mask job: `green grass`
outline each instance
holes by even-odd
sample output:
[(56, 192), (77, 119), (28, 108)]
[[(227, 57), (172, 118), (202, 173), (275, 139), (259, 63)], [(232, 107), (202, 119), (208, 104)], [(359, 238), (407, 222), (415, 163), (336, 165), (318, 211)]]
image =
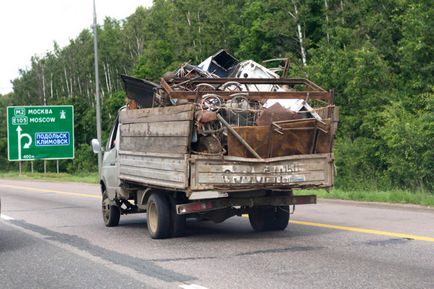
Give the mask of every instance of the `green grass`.
[(296, 191), (296, 194), (309, 194), (307, 193), (315, 194), (321, 198), (333, 199), (352, 200), (356, 201), (379, 202), (389, 203), (412, 204), (434, 207), (434, 194), (427, 192), (414, 192), (403, 190), (375, 191), (365, 190), (367, 191), (355, 190), (354, 191), (348, 190), (337, 189), (333, 189), (329, 192), (322, 190), (300, 190)]
[(47, 181), (68, 182), (74, 182), (91, 183), (96, 184), (100, 181), (97, 173), (91, 173), (75, 174), (73, 175), (65, 173), (58, 173), (60, 174), (50, 172), (45, 174), (43, 173), (34, 173), (26, 172), (20, 175), (19, 173), (15, 172), (0, 172), (0, 178), (17, 179), (24, 179), (43, 180)]

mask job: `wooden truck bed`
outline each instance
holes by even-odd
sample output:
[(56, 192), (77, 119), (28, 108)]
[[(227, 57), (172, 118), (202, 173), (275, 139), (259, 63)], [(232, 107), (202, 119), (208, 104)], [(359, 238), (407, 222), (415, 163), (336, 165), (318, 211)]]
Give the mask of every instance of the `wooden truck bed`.
[(121, 180), (137, 183), (145, 186), (184, 191), (189, 195), (196, 191), (214, 190), (224, 192), (242, 191), (260, 189), (284, 189), (318, 187), (331, 187), (333, 183), (333, 153), (313, 153), (265, 158), (257, 158), (222, 155), (218, 156), (214, 155), (194, 154), (190, 149), (193, 134), (195, 105), (190, 104), (175, 106), (129, 110), (121, 111), (120, 116), (120, 139), (119, 162), (120, 176)]

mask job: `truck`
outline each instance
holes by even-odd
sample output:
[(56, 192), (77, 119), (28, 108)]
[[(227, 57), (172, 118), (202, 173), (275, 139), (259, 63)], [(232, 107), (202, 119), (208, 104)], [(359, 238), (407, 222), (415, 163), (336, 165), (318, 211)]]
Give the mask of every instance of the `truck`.
[[(295, 205), (316, 204), (316, 195), (299, 193), (304, 189), (315, 188), (332, 188), (334, 180), (334, 164), (333, 147), (338, 119), (338, 110), (334, 103), (333, 91), (327, 91), (308, 79), (270, 78), (211, 77), (196, 67), (185, 66), (183, 74), (176, 73), (163, 77), (158, 85), (148, 81), (123, 76), (129, 101), (128, 105), (120, 109), (113, 126), (104, 153), (100, 180), (102, 199), (102, 213), (105, 226), (118, 226), (121, 215), (136, 213), (147, 213), (147, 229), (151, 238), (157, 239), (181, 236), (186, 232), (186, 219), (207, 220), (219, 223), (231, 217), (247, 215), (252, 228), (256, 231), (286, 230), (290, 215)], [(91, 144), (95, 153), (102, 150), (99, 141), (94, 139)]]

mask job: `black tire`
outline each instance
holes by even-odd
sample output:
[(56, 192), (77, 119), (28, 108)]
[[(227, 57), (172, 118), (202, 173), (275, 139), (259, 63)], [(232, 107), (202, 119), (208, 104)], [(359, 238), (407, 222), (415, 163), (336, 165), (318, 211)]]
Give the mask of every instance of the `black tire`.
[(102, 195), (102, 214), (104, 223), (106, 227), (111, 227), (118, 226), (120, 218), (121, 213), (119, 207), (115, 205), (112, 205), (110, 200), (109, 199), (108, 194), (105, 190)]
[(264, 207), (254, 207), (250, 208), (249, 213), (249, 220), (251, 225), (254, 230), (258, 232), (267, 231), (271, 229), (273, 216), (274, 212), (273, 207), (268, 207), (262, 206)]
[(264, 231), (280, 230), (284, 230), (288, 226), (289, 218), (289, 206), (277, 206), (273, 207), (267, 206), (263, 206), (261, 207), (254, 207), (250, 209), (249, 214), (249, 220), (251, 225), (254, 230), (259, 232)]
[(157, 193), (153, 193), (149, 198), (147, 205), (147, 225), (149, 233), (153, 239), (161, 239), (169, 237), (171, 234), (171, 223), (170, 204), (167, 198), (162, 195)]
[(289, 221), (290, 214), (289, 213), (289, 206), (277, 206), (275, 207), (274, 216), (274, 220), (271, 227), (271, 230), (285, 230), (288, 225)]
[(185, 235), (186, 227), (186, 216), (184, 215), (178, 215), (176, 211), (176, 205), (180, 203), (180, 202), (176, 200), (173, 196), (168, 196), (170, 204), (171, 222), (171, 236), (174, 237), (179, 237)]

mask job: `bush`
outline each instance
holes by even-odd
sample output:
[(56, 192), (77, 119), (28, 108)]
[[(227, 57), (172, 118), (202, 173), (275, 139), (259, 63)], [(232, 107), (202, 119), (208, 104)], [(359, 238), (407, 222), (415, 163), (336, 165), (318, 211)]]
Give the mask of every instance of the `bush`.
[(67, 173), (71, 173), (94, 172), (98, 170), (97, 165), (97, 156), (93, 152), (91, 146), (87, 144), (81, 144), (76, 148), (75, 155), (75, 159), (71, 162), (67, 164)]

